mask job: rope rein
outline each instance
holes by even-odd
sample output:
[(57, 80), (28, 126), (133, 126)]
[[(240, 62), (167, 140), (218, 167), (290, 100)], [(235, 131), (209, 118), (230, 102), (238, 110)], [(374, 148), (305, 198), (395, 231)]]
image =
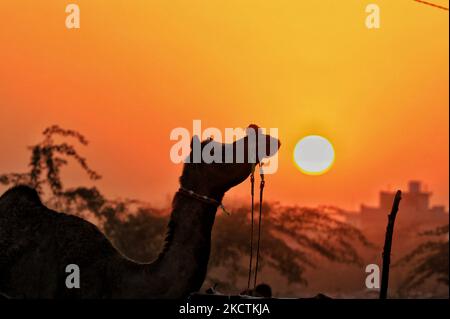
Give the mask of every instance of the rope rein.
[[(253, 288), (256, 287), (258, 271), (260, 255), (261, 227), (262, 229), (262, 212), (263, 192), (265, 184), (264, 176), (262, 168), (262, 164), (260, 164), (260, 179), (261, 179), (260, 183), (259, 204), (260, 202), (259, 209), (259, 218), (258, 229), (257, 246), (256, 263), (255, 268)], [(251, 229), (250, 250), (249, 269), (248, 273), (248, 277), (247, 292), (250, 288), (251, 279), (253, 260), (253, 249), (254, 227), (254, 184), (255, 180), (254, 175), (255, 166), (253, 166), (252, 172), (250, 177), (251, 185)]]
[[(257, 247), (255, 269), (253, 287), (254, 289), (256, 287), (259, 264), (260, 254), (261, 231), (262, 227), (262, 211), (263, 193), (265, 185), (264, 172), (263, 174), (262, 163), (259, 163), (260, 167), (259, 171), (260, 177), (259, 207), (258, 235), (257, 240)], [(254, 217), (254, 187), (255, 179), (254, 175), (255, 169), (255, 165), (253, 165), (252, 170), (250, 177), (251, 183), (251, 228), (250, 251), (249, 269), (248, 276), (247, 290), (251, 289), (250, 288), (253, 261)], [(219, 207), (228, 215), (230, 214), (221, 202), (205, 195), (198, 194), (192, 190), (180, 186), (178, 193), (185, 195), (202, 202), (208, 204)]]
[(250, 178), (251, 182), (251, 229), (250, 250), (250, 255), (249, 264), (248, 279), (247, 290), (251, 289), (250, 288), (251, 277), (253, 258), (253, 242), (254, 222), (254, 177), (255, 165), (253, 165), (251, 174)]
[(262, 210), (263, 196), (263, 192), (265, 184), (264, 176), (262, 168), (262, 164), (260, 164), (260, 179), (261, 177), (260, 186), (260, 196), (259, 201), (260, 199), (259, 210), (259, 218), (258, 231), (257, 248), (256, 263), (255, 267), (254, 284), (254, 289), (256, 286), (257, 280), (258, 268), (260, 256), (260, 245), (261, 237), (262, 217)]

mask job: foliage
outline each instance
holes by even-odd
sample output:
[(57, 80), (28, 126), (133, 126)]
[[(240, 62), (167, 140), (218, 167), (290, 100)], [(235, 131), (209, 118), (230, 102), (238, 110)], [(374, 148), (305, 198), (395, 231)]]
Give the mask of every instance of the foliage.
[[(156, 257), (163, 244), (165, 230), (168, 220), (168, 211), (157, 210), (142, 201), (129, 199), (115, 200), (108, 199), (95, 187), (79, 187), (66, 189), (61, 178), (61, 169), (71, 159), (78, 163), (91, 180), (98, 180), (101, 176), (88, 166), (86, 159), (79, 155), (75, 147), (65, 142), (57, 143), (56, 138), (74, 138), (82, 145), (89, 144), (84, 136), (75, 131), (63, 129), (55, 125), (45, 130), (43, 141), (29, 148), (31, 152), (29, 172), (0, 175), (0, 183), (8, 186), (26, 184), (36, 189), (51, 208), (80, 216), (90, 220), (99, 226), (119, 250), (132, 259), (139, 261), (149, 261)], [(304, 272), (307, 267), (317, 267), (321, 258), (341, 263), (362, 264), (357, 252), (357, 245), (370, 246), (361, 231), (339, 220), (341, 213), (338, 209), (326, 207), (315, 209), (275, 204), (265, 204), (263, 208), (262, 246), (261, 267), (272, 267), (291, 283), (307, 284)], [(242, 206), (234, 208), (232, 216), (218, 214), (213, 233), (210, 269), (222, 267), (226, 269), (226, 277), (230, 286), (235, 286), (239, 278), (247, 275), (246, 265), (249, 252), (249, 240), (250, 228), (249, 207)]]
[(73, 137), (83, 145), (87, 145), (88, 143), (84, 136), (77, 132), (72, 130), (66, 130), (54, 125), (44, 130), (43, 134), (44, 138), (42, 142), (30, 147), (31, 157), (29, 165), (31, 171), (24, 173), (16, 173), (0, 175), (0, 183), (6, 185), (26, 184), (36, 189), (41, 195), (46, 184), (49, 187), (53, 196), (61, 195), (63, 189), (63, 185), (60, 174), (61, 167), (68, 164), (67, 159), (72, 158), (81, 166), (88, 175), (90, 179), (95, 180), (100, 179), (100, 176), (87, 165), (86, 159), (79, 155), (74, 146), (66, 143), (55, 143), (54, 137), (58, 135), (64, 137)]
[(424, 284), (428, 280), (435, 280), (448, 286), (449, 284), (449, 245), (448, 241), (449, 231), (449, 224), (427, 231), (419, 235), (429, 238), (429, 237), (433, 237), (433, 239), (425, 241), (401, 259), (398, 263), (398, 265), (409, 265), (411, 268), (406, 278), (401, 285), (401, 290), (410, 290)]
[[(307, 267), (316, 267), (322, 258), (336, 262), (361, 265), (362, 261), (357, 252), (357, 244), (369, 247), (369, 243), (360, 231), (346, 223), (340, 221), (332, 215), (340, 215), (340, 210), (329, 208), (305, 208), (297, 206), (285, 206), (275, 203), (263, 205), (263, 214), (261, 242), (263, 249), (261, 253), (262, 267), (272, 267), (282, 274), (290, 283), (299, 284), (308, 284), (304, 274)], [(240, 207), (232, 211), (232, 216), (219, 215), (214, 227), (212, 247), (212, 258), (209, 264), (213, 267), (222, 267), (228, 271), (227, 278), (235, 283), (239, 276), (248, 276), (247, 265), (241, 262), (244, 257), (246, 262), (250, 249), (249, 245), (251, 225), (248, 207)], [(260, 210), (256, 207), (255, 211)]]

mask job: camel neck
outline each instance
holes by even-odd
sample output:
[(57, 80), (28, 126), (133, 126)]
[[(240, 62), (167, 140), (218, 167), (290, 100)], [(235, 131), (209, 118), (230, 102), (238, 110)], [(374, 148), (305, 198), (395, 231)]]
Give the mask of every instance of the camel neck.
[(194, 197), (177, 192), (174, 197), (170, 219), (168, 233), (166, 241), (166, 250), (170, 251), (173, 245), (179, 243), (185, 245), (196, 240), (202, 243), (210, 242), (211, 232), (215, 217), (218, 205), (202, 201)]
[(206, 275), (211, 245), (211, 233), (217, 209), (217, 206), (177, 192), (173, 201), (173, 208), (168, 227), (168, 231), (165, 246), (157, 261), (158, 267), (161, 271), (170, 273), (171, 291), (170, 295), (179, 296), (190, 293), (187, 289), (200, 289)]

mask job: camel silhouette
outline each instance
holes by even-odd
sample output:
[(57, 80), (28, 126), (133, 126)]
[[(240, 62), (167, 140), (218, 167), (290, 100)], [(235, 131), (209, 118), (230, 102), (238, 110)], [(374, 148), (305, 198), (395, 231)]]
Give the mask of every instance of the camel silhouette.
[[(226, 191), (244, 181), (250, 174), (253, 168), (248, 151), (250, 138), (245, 137), (230, 144), (220, 144), (224, 154), (227, 147), (233, 148), (234, 154), (232, 163), (204, 163), (184, 163), (182, 174), (180, 178), (180, 189), (173, 198), (171, 215), (164, 247), (158, 258), (150, 263), (138, 263), (123, 256), (110, 242), (96, 226), (85, 220), (75, 216), (53, 211), (43, 205), (37, 192), (32, 188), (25, 186), (17, 186), (6, 191), (0, 198), (0, 292), (11, 298), (182, 298), (199, 289), (205, 279), (210, 252), (211, 233), (217, 209)], [(67, 275), (66, 267), (71, 264), (78, 265), (80, 272), (80, 287), (69, 289), (66, 284)], [(243, 143), (245, 152), (244, 161), (240, 163), (236, 160), (236, 151), (239, 143)], [(259, 134), (266, 139), (268, 145), (274, 140), (271, 136)], [(200, 143), (202, 151), (208, 143), (218, 143), (210, 140)], [(263, 157), (269, 157), (275, 154), (270, 152)], [(189, 158), (193, 155), (191, 142), (191, 151)]]

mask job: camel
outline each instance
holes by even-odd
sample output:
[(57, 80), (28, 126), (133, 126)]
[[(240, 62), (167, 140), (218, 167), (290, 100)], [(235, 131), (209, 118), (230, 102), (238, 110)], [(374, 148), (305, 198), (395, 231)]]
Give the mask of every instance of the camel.
[[(44, 206), (37, 192), (28, 186), (16, 186), (5, 192), (0, 198), (0, 292), (10, 298), (95, 298), (140, 298), (175, 299), (187, 297), (191, 293), (199, 290), (206, 276), (211, 244), (211, 233), (217, 209), (227, 191), (247, 179), (254, 166), (246, 153), (244, 162), (220, 163), (184, 163), (180, 183), (180, 189), (174, 196), (165, 244), (159, 256), (152, 263), (139, 263), (127, 258), (118, 251), (96, 226), (85, 220), (75, 216), (56, 212)], [(69, 289), (66, 284), (67, 275), (66, 267), (71, 264), (78, 265), (80, 272), (80, 287)], [(238, 143), (244, 143), (246, 151), (249, 141), (248, 136), (229, 144), (220, 144), (222, 148), (231, 147), (236, 151)], [(268, 143), (273, 142), (274, 138), (260, 134)], [(219, 143), (211, 140), (200, 142), (202, 148), (209, 143)], [(263, 157), (269, 157), (275, 154), (270, 152)]]

